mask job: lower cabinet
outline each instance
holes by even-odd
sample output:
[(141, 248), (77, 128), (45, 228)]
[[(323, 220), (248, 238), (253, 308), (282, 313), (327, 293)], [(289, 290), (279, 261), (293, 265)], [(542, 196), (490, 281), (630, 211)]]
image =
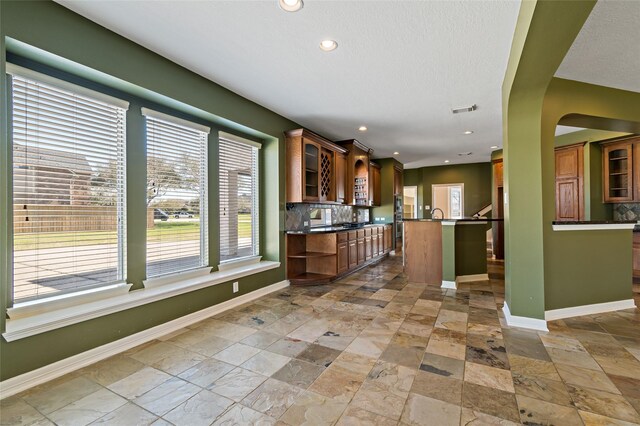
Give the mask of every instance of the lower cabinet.
[(372, 238), (372, 257), (376, 257), (379, 255), (379, 251), (378, 242), (379, 237), (376, 229), (376, 233), (372, 235), (371, 240)]
[(389, 252), (392, 248), (392, 226), (390, 225), (385, 225), (384, 228), (383, 234), (384, 246), (384, 250)]
[(365, 241), (364, 237), (357, 239), (357, 265), (362, 265), (365, 261)]
[(337, 249), (337, 274), (341, 274), (345, 272), (349, 269), (349, 253), (348, 242), (343, 242), (338, 244)]
[[(391, 226), (373, 226), (367, 228), (350, 231), (332, 232), (327, 233), (287, 234), (287, 277), (293, 285), (309, 285), (325, 283), (333, 280), (337, 277), (347, 273), (387, 253), (391, 244)], [(389, 242), (384, 238), (389, 233)]]
[(348, 241), (348, 258), (349, 262), (348, 265), (348, 269), (350, 269), (354, 268), (358, 265), (358, 261), (357, 240), (355, 239)]

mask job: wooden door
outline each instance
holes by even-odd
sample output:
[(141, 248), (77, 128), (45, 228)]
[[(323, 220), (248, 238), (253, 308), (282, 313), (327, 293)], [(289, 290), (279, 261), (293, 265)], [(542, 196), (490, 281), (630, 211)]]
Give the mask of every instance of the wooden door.
[(392, 230), (390, 225), (388, 225), (384, 227), (384, 250), (386, 251), (390, 251), (392, 246)]
[(365, 238), (358, 238), (357, 241), (357, 264), (360, 265), (365, 262), (365, 254), (366, 256), (365, 249)]
[(370, 201), (372, 206), (381, 206), (381, 171), (379, 167), (371, 166), (370, 169)]
[(371, 239), (372, 249), (372, 257), (377, 257), (378, 255), (378, 237), (377, 233), (373, 235), (372, 235)]
[(307, 140), (303, 138), (303, 156), (302, 160), (303, 170), (302, 174), (303, 178), (302, 187), (303, 201), (320, 201), (320, 189), (319, 185), (320, 179), (320, 156), (321, 150), (319, 145), (314, 142)]
[(365, 239), (365, 260), (370, 260), (372, 257), (372, 240), (371, 236), (366, 236)]
[(403, 194), (403, 179), (402, 170), (398, 169), (399, 168), (394, 167), (394, 195), (398, 196), (402, 196)]
[(347, 160), (345, 155), (336, 152), (335, 157), (335, 174), (336, 196), (336, 202), (340, 203), (345, 204), (346, 195), (345, 191), (346, 183), (346, 164)]
[(349, 260), (348, 268), (351, 269), (355, 268), (358, 264), (358, 259), (357, 240), (350, 240), (348, 243), (348, 262)]
[(339, 274), (343, 273), (347, 271), (349, 267), (349, 251), (347, 242), (337, 244), (337, 273)]
[(561, 221), (575, 221), (580, 219), (579, 182), (577, 178), (570, 179), (556, 180), (556, 220)]
[(561, 221), (571, 221), (584, 220), (583, 161), (584, 163), (583, 148), (583, 143), (555, 149), (555, 170), (556, 192), (556, 220)]

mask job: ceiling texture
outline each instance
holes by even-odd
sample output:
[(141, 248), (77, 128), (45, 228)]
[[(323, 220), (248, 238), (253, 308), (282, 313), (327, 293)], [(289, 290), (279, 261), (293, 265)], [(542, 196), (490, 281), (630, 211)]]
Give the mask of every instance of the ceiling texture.
[(556, 73), (557, 77), (626, 90), (640, 92), (640, 0), (601, 0), (597, 3)]
[[(356, 138), (375, 150), (374, 158), (390, 157), (398, 150), (397, 158), (409, 168), (443, 164), (446, 159), (452, 164), (489, 161), (491, 146), (502, 146), (501, 88), (519, 8), (519, 1), (346, 1), (306, 0), (304, 8), (295, 14), (282, 11), (275, 0), (253, 1), (102, 1), (57, 0), (60, 4), (117, 33), (225, 87), (333, 140)], [(320, 41), (328, 38), (338, 41), (337, 51), (324, 52), (319, 49)], [(453, 115), (450, 109), (477, 104), (477, 111)], [(368, 126), (366, 133), (357, 131), (360, 125)]]

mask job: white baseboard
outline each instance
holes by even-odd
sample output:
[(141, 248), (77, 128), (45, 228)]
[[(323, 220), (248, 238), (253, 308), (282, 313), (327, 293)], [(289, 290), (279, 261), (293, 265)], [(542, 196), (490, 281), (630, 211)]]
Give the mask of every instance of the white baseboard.
[(505, 301), (502, 311), (503, 310), (507, 324), (509, 326), (529, 329), (539, 331), (543, 331), (548, 332), (546, 320), (539, 319), (512, 315), (508, 306)]
[(127, 350), (185, 327), (273, 292), (289, 286), (289, 280), (282, 281), (187, 315), (92, 349), (61, 360), (37, 369), (0, 382), (0, 400), (56, 378), (73, 371), (92, 364)]
[(479, 274), (467, 275), (457, 276), (456, 278), (456, 282), (459, 283), (467, 282), (480, 281), (485, 281), (489, 280), (488, 272), (483, 274)]
[(456, 281), (449, 281), (443, 280), (441, 286), (441, 288), (450, 289), (457, 289), (457, 286)]
[(586, 305), (550, 310), (545, 312), (545, 319), (548, 321), (552, 321), (567, 318), (586, 315), (590, 315), (614, 311), (634, 308), (636, 307), (633, 298), (624, 300), (602, 303)]

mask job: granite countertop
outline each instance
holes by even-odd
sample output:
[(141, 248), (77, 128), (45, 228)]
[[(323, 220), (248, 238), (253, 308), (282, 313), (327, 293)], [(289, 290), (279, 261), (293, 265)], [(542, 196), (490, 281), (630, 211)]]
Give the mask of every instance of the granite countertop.
[(349, 231), (377, 226), (391, 225), (393, 223), (377, 223), (373, 224), (369, 223), (364, 224), (353, 225), (347, 226), (339, 225), (320, 227), (307, 228), (303, 230), (286, 230), (285, 234), (302, 235), (309, 234), (330, 233), (346, 231)]
[(582, 225), (595, 224), (593, 225), (602, 224), (629, 224), (638, 223), (638, 221), (632, 220), (584, 220), (582, 221), (552, 221), (552, 225)]
[(457, 219), (450, 218), (438, 219), (425, 218), (421, 219), (404, 219), (401, 221), (412, 222), (418, 222), (422, 221), (427, 222), (444, 222), (442, 221), (451, 222), (500, 222), (505, 220), (502, 218), (485, 218), (465, 217), (467, 218)]

